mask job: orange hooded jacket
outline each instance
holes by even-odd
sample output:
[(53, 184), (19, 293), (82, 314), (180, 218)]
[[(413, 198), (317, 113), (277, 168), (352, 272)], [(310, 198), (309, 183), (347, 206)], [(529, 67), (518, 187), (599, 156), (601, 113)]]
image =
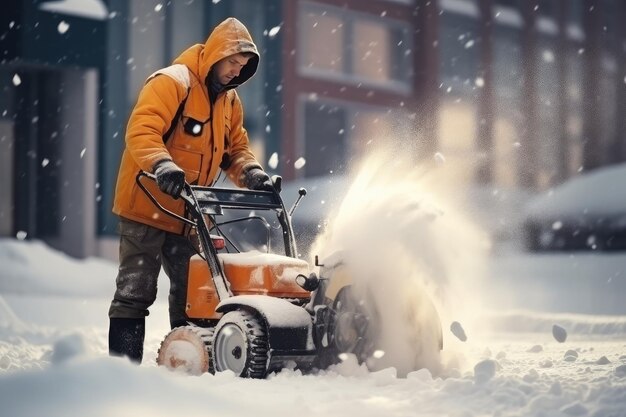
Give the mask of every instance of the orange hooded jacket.
[[(221, 166), (235, 184), (243, 186), (244, 173), (253, 167), (261, 167), (250, 150), (247, 133), (243, 126), (243, 111), (241, 101), (234, 89), (255, 74), (259, 60), (259, 54), (246, 27), (235, 18), (228, 18), (215, 28), (204, 45), (198, 44), (187, 49), (174, 61), (174, 65), (155, 72), (147, 81), (130, 116), (125, 137), (126, 147), (123, 153), (116, 188), (113, 211), (120, 216), (173, 233), (182, 233), (184, 229), (182, 222), (163, 213), (152, 203), (138, 186), (135, 179), (140, 170), (151, 172), (157, 162), (167, 159), (172, 160), (184, 170), (187, 182), (204, 186), (213, 184)], [(213, 65), (223, 58), (242, 52), (254, 53), (237, 76), (218, 95), (214, 103), (210, 101), (206, 80)], [(154, 182), (144, 179), (144, 184), (164, 207), (182, 216), (184, 210), (182, 199), (176, 200), (161, 192)], [(168, 139), (164, 143), (164, 135), (170, 128), (180, 104), (186, 98), (182, 114)], [(190, 121), (199, 125), (187, 133), (184, 126)]]

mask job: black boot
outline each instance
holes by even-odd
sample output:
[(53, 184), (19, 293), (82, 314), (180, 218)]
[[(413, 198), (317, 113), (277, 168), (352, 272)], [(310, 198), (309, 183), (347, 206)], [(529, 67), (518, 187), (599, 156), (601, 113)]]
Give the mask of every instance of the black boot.
[(109, 354), (112, 356), (126, 356), (133, 362), (140, 364), (142, 360), (143, 352), (143, 347), (145, 332), (145, 319), (125, 318), (110, 318), (109, 337)]

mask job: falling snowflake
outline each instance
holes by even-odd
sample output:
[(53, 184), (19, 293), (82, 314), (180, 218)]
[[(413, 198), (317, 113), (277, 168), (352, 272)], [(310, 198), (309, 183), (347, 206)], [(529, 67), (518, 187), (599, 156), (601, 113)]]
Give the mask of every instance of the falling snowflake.
[(18, 231), (16, 234), (16, 238), (19, 240), (24, 240), (27, 236), (27, 232), (23, 231)]
[(159, 3), (160, 4), (157, 4), (154, 8), (155, 12), (158, 12), (162, 10), (163, 6), (163, 5)]
[(15, 86), (19, 86), (21, 83), (21, 79), (18, 74), (15, 74), (13, 77), (12, 81)]
[(270, 133), (271, 131), (271, 127), (270, 125), (266, 125), (265, 129), (266, 133)]
[(275, 151), (270, 157), (268, 161), (268, 166), (272, 169), (276, 169), (278, 165), (279, 160), (278, 155)]
[(58, 23), (57, 29), (60, 34), (63, 34), (67, 32), (70, 26), (67, 22), (63, 21), (62, 21)]
[(49, 163), (50, 162), (49, 159), (45, 158), (44, 158), (41, 163), (42, 168), (43, 167), (46, 167)]
[(476, 86), (481, 88), (484, 87), (484, 79), (481, 77), (477, 77), (475, 80), (475, 84)]
[(551, 226), (553, 230), (559, 230), (563, 227), (563, 223), (560, 221), (555, 221)]
[(549, 50), (546, 50), (542, 52), (542, 57), (545, 62), (550, 63), (554, 62), (555, 59), (554, 54), (553, 52)]
[(434, 158), (436, 162), (442, 164), (446, 162), (445, 156), (440, 152), (436, 152), (434, 155)]
[(82, 159), (86, 151), (86, 148), (83, 148), (80, 153), (80, 158)]
[(473, 47), (475, 42), (473, 41), (475, 40), (469, 40), (469, 41), (465, 43), (464, 47), (465, 49), (469, 49)]
[(272, 39), (277, 35), (280, 30), (280, 25), (278, 26), (276, 26), (270, 29), (268, 33), (269, 38)]
[(306, 163), (306, 162), (305, 158), (301, 157), (294, 162), (294, 167), (298, 170), (304, 167)]
[(212, 3), (215, 4), (219, 3), (221, 1), (219, 0), (212, 0)]
[(597, 243), (596, 236), (594, 235), (590, 235), (587, 239), (587, 246), (594, 250), (597, 248)]

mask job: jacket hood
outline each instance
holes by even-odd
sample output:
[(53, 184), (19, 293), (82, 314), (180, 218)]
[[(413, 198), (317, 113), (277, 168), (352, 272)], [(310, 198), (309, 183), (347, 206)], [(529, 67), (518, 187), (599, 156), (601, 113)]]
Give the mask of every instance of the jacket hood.
[(239, 86), (245, 82), (254, 75), (258, 67), (259, 59), (259, 54), (250, 34), (245, 26), (236, 18), (230, 17), (219, 24), (211, 33), (204, 45), (197, 44), (189, 48), (174, 60), (174, 64), (186, 64), (196, 75), (200, 80), (205, 81), (213, 65), (222, 59), (235, 54), (245, 52), (249, 52), (255, 55), (249, 59), (247, 64), (242, 68), (239, 75), (231, 80), (227, 87), (232, 88)]

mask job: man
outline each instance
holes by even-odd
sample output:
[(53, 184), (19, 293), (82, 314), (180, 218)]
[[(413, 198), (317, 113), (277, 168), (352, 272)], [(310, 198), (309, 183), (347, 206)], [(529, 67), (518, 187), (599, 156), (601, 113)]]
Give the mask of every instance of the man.
[(110, 307), (109, 350), (111, 355), (128, 357), (133, 361), (141, 363), (145, 330), (145, 317), (156, 298), (158, 276), (162, 265), (170, 280), (169, 311), (171, 328), (186, 324), (185, 309), (189, 258), (196, 252), (185, 234), (183, 223), (160, 212), (136, 184), (135, 177), (140, 170), (155, 173), (156, 183), (145, 184), (161, 204), (170, 210), (182, 215), (184, 211), (183, 202), (178, 198), (185, 182), (207, 186), (213, 184), (220, 170), (224, 170), (235, 184), (252, 189), (272, 189), (271, 181), (251, 152), (246, 131), (243, 126), (242, 104), (235, 89), (255, 74), (259, 60), (259, 54), (246, 27), (236, 19), (230, 17), (217, 26), (204, 44), (194, 45), (182, 53), (171, 66), (158, 71), (149, 77), (130, 116), (125, 137), (126, 144), (118, 176), (113, 210), (120, 218), (118, 229), (120, 236), (120, 262), (115, 295)]

